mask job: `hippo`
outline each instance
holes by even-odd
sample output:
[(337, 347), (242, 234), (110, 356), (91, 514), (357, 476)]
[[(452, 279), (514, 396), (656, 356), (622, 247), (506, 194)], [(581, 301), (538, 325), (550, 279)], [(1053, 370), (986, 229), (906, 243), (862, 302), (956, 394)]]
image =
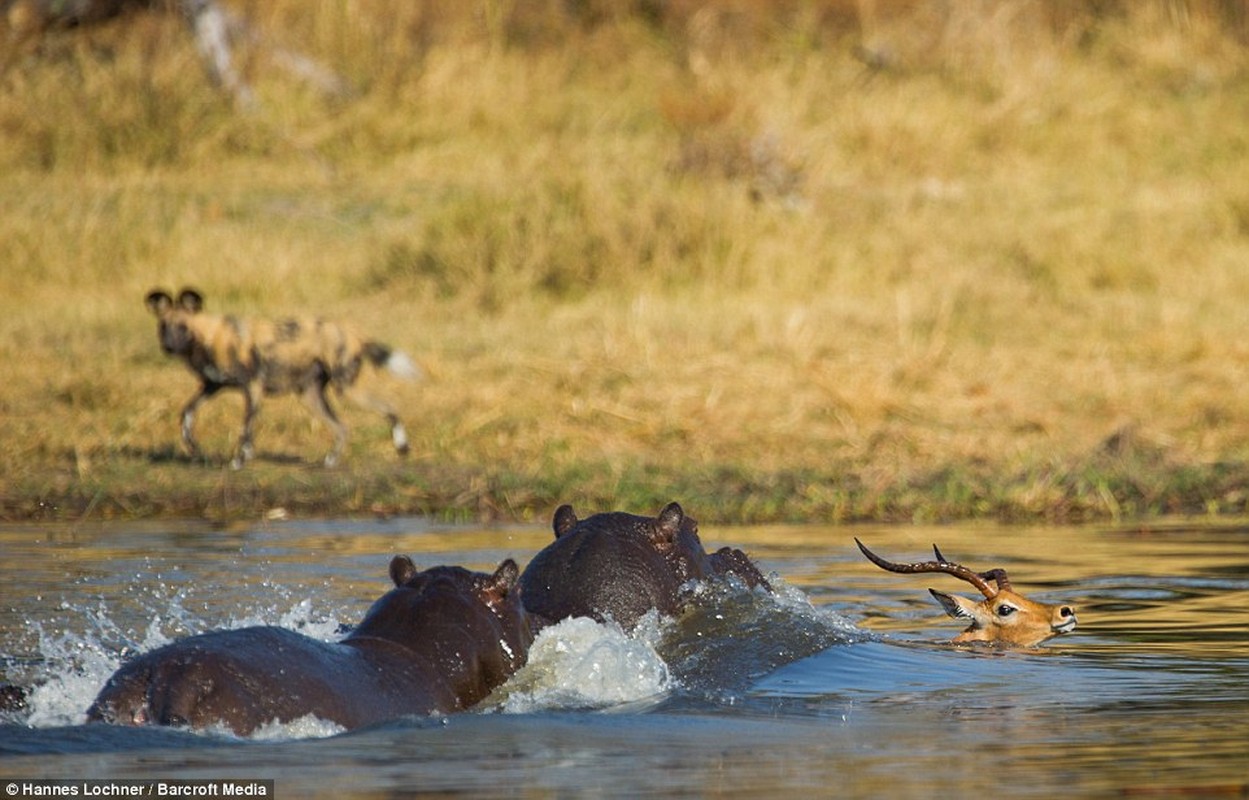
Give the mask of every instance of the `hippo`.
[(750, 587), (772, 589), (759, 570), (742, 551), (727, 547), (708, 555), (699, 539), (696, 520), (685, 515), (680, 505), (673, 501), (654, 518), (620, 512), (600, 513), (580, 521), (570, 505), (562, 505), (552, 518), (555, 540), (535, 556), (520, 577), (523, 601), (539, 626), (554, 623), (569, 617), (586, 616), (603, 622), (610, 618), (628, 632), (635, 628), (641, 617), (653, 608), (668, 616), (678, 614), (687, 599), (686, 585), (694, 581), (733, 575)]
[(194, 728), (222, 726), (243, 737), (272, 721), (288, 722), (310, 714), (350, 730), (403, 716), (453, 713), (477, 704), (523, 665), (534, 636), (519, 592), (519, 568), (511, 558), (503, 561), (493, 575), (440, 565), (420, 572), (407, 556), (394, 556), (389, 569), (395, 587), (375, 602), (359, 626), (339, 643), (319, 641), (284, 628), (263, 626), (212, 632), (185, 638), (137, 657), (120, 668), (108, 681), (86, 714), (88, 722), (188, 726)]

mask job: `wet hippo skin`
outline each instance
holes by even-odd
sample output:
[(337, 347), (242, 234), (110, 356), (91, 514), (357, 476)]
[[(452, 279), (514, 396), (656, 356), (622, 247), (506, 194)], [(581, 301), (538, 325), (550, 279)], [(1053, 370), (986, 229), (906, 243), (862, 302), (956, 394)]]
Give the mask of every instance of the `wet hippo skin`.
[(88, 720), (128, 724), (188, 725), (196, 728), (221, 725), (243, 736), (272, 721), (286, 722), (311, 714), (350, 729), (407, 715), (456, 712), (476, 704), (523, 665), (533, 637), (520, 597), (518, 566), (509, 558), (492, 574), (472, 572), (459, 567), (441, 566), (419, 572), (407, 556), (395, 556), (389, 570), (396, 587), (376, 601), (360, 625), (341, 642), (329, 644), (283, 628), (264, 626), (214, 632), (186, 638), (142, 655), (122, 666), (108, 681), (87, 713)]
[(686, 598), (683, 587), (691, 581), (734, 575), (750, 586), (770, 587), (758, 569), (742, 551), (726, 547), (708, 555), (698, 536), (696, 520), (685, 515), (679, 503), (670, 503), (654, 518), (619, 512), (600, 513), (580, 521), (570, 505), (561, 506), (554, 515), (553, 526), (556, 539), (533, 558), (520, 579), (526, 609), (546, 624), (582, 615), (603, 621), (610, 617), (627, 631), (635, 627), (639, 619), (653, 608), (665, 615), (677, 614)]

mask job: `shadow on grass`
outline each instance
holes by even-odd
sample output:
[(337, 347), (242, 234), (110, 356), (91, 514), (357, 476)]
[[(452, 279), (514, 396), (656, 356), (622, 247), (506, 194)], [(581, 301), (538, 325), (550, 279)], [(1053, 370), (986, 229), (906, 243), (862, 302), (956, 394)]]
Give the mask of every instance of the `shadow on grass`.
[[(143, 448), (127, 446), (119, 448), (117, 452), (123, 457), (155, 464), (174, 464), (218, 469), (230, 466), (230, 456), (192, 455), (172, 444), (154, 448)], [(304, 466), (320, 468), (323, 463), (319, 460), (308, 460), (297, 454), (285, 453), (258, 452), (249, 463), (255, 462), (289, 466)]]

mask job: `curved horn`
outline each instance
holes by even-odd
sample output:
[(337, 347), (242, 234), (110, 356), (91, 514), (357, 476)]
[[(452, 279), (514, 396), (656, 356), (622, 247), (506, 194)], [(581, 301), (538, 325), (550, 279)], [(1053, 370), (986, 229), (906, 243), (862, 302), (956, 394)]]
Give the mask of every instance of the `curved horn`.
[(964, 566), (946, 561), (934, 545), (934, 550), (939, 560), (919, 563), (901, 564), (888, 561), (872, 553), (856, 536), (855, 540), (861, 552), (873, 563), (884, 570), (902, 574), (923, 573), (939, 573), (948, 574), (972, 584), (987, 598), (994, 598), (998, 593), (989, 584), (984, 576)]
[(995, 568), (978, 574), (983, 578), (995, 581), (999, 591), (1005, 590), (1010, 591), (1012, 588), (1009, 579), (1005, 570), (1001, 568)]
[[(1012, 589), (1009, 579), (1005, 570), (1001, 568), (995, 568), (984, 572), (976, 573), (982, 578), (986, 580), (994, 580), (998, 587), (998, 591), (1006, 590), (1010, 591)], [(936, 559), (940, 562), (945, 563), (954, 563), (948, 561), (939, 550), (937, 545), (934, 542), (933, 549)]]

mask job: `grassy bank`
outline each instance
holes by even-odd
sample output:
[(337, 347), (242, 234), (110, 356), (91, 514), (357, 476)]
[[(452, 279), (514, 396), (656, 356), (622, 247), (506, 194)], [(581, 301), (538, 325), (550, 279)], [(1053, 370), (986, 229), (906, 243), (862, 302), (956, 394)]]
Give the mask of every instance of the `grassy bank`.
[[(260, 30), (338, 70), (354, 92), (331, 98), (279, 71), (264, 46), (245, 49), (259, 105), (243, 112), (207, 83), (178, 19), (156, 16), (51, 36), (8, 67), (0, 84), (0, 443), (0, 517), (157, 515), (425, 513), (448, 517), (545, 518), (557, 503), (643, 510), (678, 498), (699, 518), (719, 521), (998, 518), (1068, 520), (1157, 513), (1244, 513), (1249, 496), (1249, 423), (1240, 393), (1249, 374), (1245, 303), (1249, 290), (1249, 68), (1242, 21), (1220, 3), (1143, 3), (1093, 16), (1056, 4), (955, 4), (955, 17), (893, 3), (869, 19), (838, 3), (636, 6), (540, 3), (423, 4), (387, 15), (382, 3), (274, 3), (237, 5)], [(419, 385), (372, 377), (372, 388), (397, 400), (412, 432), (413, 455), (397, 461), (380, 420), (350, 409), (350, 458), (332, 471), (315, 467), (330, 438), (292, 398), (268, 401), (256, 430), (260, 458), (241, 473), (227, 468), (242, 402), (227, 396), (206, 405), (197, 423), (208, 462), (189, 461), (177, 446), (177, 410), (195, 388), (189, 372), (160, 353), (141, 298), (152, 286), (200, 288), (211, 311), (263, 315), (310, 312), (347, 320), (413, 355), (428, 375)]]

